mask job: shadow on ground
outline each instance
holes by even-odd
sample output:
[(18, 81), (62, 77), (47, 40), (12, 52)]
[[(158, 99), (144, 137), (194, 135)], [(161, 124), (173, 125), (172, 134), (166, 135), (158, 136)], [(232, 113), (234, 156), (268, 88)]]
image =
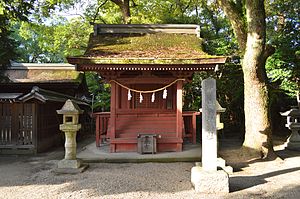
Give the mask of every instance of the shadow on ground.
[(230, 192), (234, 192), (239, 191), (255, 186), (262, 184), (267, 183), (266, 178), (268, 178), (281, 175), (284, 174), (294, 172), (300, 170), (300, 167), (296, 167), (294, 168), (284, 169), (260, 175), (252, 176), (236, 176), (230, 177)]

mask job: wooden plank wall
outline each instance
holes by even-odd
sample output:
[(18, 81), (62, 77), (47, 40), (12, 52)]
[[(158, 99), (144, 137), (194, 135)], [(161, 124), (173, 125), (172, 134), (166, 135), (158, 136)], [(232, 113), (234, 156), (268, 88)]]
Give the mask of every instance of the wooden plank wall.
[(36, 143), (35, 141), (36, 137), (34, 129), (34, 111), (35, 105), (32, 103), (28, 103), (24, 104), (20, 103), (0, 103), (0, 153), (19, 154), (27, 153), (31, 153), (35, 151)]
[(159, 134), (163, 137), (176, 137), (176, 113), (170, 113), (169, 114), (163, 113), (157, 113), (141, 114), (138, 113), (134, 114), (118, 114), (116, 118), (116, 138), (137, 138), (138, 134), (148, 133), (155, 134)]
[(12, 143), (12, 124), (11, 126), (12, 121), (11, 108), (12, 108), (11, 104), (7, 103), (0, 103), (0, 145), (7, 145)]
[(32, 110), (34, 105), (32, 104), (15, 104), (19, 108), (15, 109), (17, 110), (18, 120), (18, 124), (17, 129), (18, 127), (17, 138), (17, 145), (34, 145), (34, 138), (35, 136), (33, 130), (33, 110)]

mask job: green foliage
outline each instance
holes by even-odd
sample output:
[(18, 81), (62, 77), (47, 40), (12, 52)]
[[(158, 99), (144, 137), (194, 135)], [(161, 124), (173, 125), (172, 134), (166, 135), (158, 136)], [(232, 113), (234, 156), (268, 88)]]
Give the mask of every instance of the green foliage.
[[(168, 0), (164, 1), (158, 0), (145, 1), (141, 0), (137, 0), (133, 1), (130, 1), (131, 23), (190, 23), (197, 23), (198, 21), (195, 11), (199, 5), (198, 0)], [(109, 24), (122, 23), (122, 15), (118, 6), (111, 1), (99, 0), (98, 3), (92, 4), (89, 5), (85, 13), (88, 21), (98, 23), (105, 23)]]
[(236, 64), (228, 63), (222, 68), (217, 76), (217, 97), (222, 107), (226, 108), (226, 112), (222, 114), (223, 116), (223, 120), (226, 125), (224, 130), (230, 133), (243, 132), (244, 126), (244, 95), (243, 74), (242, 69), (240, 65)]
[(222, 114), (222, 121), (226, 124), (225, 127), (226, 134), (234, 132), (241, 132), (244, 127), (244, 108), (243, 101), (244, 97), (243, 76), (241, 65), (237, 64), (228, 63), (218, 71), (217, 74), (213, 73), (210, 74), (205, 72), (195, 73), (192, 81), (184, 86), (184, 105), (183, 110), (193, 110), (198, 111), (201, 106), (201, 84), (202, 80), (211, 77), (215, 78), (217, 81), (217, 99), (222, 107), (226, 108), (226, 112)]
[[(1, 0), (0, 3), (0, 68), (3, 68), (10, 64), (10, 60), (15, 60), (19, 55), (24, 56), (23, 52), (16, 50), (18, 46), (26, 48), (26, 44), (23, 44), (24, 40), (16, 40), (17, 34), (13, 32), (19, 29), (16, 28), (20, 28), (22, 24), (21, 22), (26, 22), (35, 18), (40, 19), (45, 16), (50, 16), (50, 12), (54, 10), (58, 6), (69, 6), (73, 3), (79, 0)], [(27, 46), (27, 51), (37, 51), (32, 48), (40, 47), (34, 42), (32, 42), (31, 45)], [(35, 37), (38, 37), (34, 34), (29, 36), (31, 40), (36, 40)], [(16, 23), (21, 23), (21, 25), (16, 25)]]
[(92, 27), (87, 23), (78, 18), (75, 18), (70, 21), (65, 23), (61, 22), (51, 26), (47, 26), (42, 24), (30, 23), (23, 22), (21, 23), (16, 23), (13, 27), (15, 31), (15, 39), (21, 43), (22, 43), (18, 49), (20, 56), (16, 61), (25, 62), (42, 62), (46, 63), (53, 62), (64, 62), (67, 60), (65, 58), (70, 55), (74, 56), (78, 55), (82, 55), (87, 47), (88, 40), (90, 32), (92, 31)]
[(299, 35), (300, 19), (299, 13), (300, 11), (300, 2), (297, 0), (276, 0), (268, 4), (267, 13), (268, 14), (267, 21), (268, 35), (269, 43), (276, 47), (276, 51), (268, 60), (266, 66), (267, 71), (273, 86), (277, 87), (278, 84), (280, 89), (286, 94), (292, 97), (295, 97), (297, 91), (299, 91), (300, 83), (300, 59), (299, 55), (300, 49), (300, 33)]
[(98, 2), (91, 4), (88, 5), (86, 10), (85, 11), (85, 15), (86, 21), (88, 21), (94, 23), (116, 24), (118, 24), (122, 23), (122, 14), (118, 6), (112, 2), (107, 0), (98, 0)]
[(2, 69), (9, 65), (11, 60), (17, 56), (17, 54), (15, 50), (17, 45), (17, 43), (11, 37), (12, 32), (10, 28), (10, 21), (15, 21), (19, 20), (23, 21), (27, 21), (28, 19), (27, 17), (33, 7), (32, 2), (33, 4), (33, 0), (17, 1), (1, 0), (0, 3), (0, 69)]
[(93, 110), (96, 111), (110, 111), (110, 84), (104, 83), (97, 73), (91, 72), (87, 72), (86, 74), (85, 72), (88, 88), (93, 97), (92, 96), (93, 102)]
[(199, 8), (199, 22), (201, 29), (201, 36), (204, 40), (204, 50), (210, 54), (217, 55), (231, 55), (236, 54), (238, 48), (236, 39), (234, 36), (233, 31), (228, 20), (226, 18), (221, 10), (216, 4), (208, 4), (206, 1), (202, 2)]
[(0, 15), (0, 26), (1, 24), (0, 31), (0, 69), (4, 69), (7, 65), (9, 65), (11, 59), (15, 58), (17, 54), (16, 55), (15, 49), (17, 45), (16, 43), (10, 36), (12, 32), (9, 30), (6, 17), (5, 17), (2, 15)]

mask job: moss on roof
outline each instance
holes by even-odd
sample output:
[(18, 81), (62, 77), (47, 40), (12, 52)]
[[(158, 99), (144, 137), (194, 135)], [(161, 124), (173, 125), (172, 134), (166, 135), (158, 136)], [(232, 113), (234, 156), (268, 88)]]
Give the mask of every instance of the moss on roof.
[(48, 70), (50, 71), (45, 70), (45, 71), (32, 70), (28, 72), (28, 74), (27, 78), (32, 80), (39, 81), (51, 81), (55, 80), (60, 81), (67, 81), (80, 82), (82, 77), (81, 78), (81, 74), (77, 71), (65, 70)]
[(164, 33), (148, 34), (134, 34), (102, 34), (95, 36), (91, 35), (88, 48), (85, 54), (86, 57), (109, 58), (151, 58), (174, 59), (194, 59), (204, 57), (208, 55), (202, 51), (201, 46), (201, 39), (195, 35), (185, 34), (168, 34)]
[(8, 70), (7, 69), (6, 74), (12, 82), (71, 82), (78, 83), (82, 82), (83, 74), (77, 71), (69, 70), (48, 70), (45, 68), (44, 70), (40, 69), (41, 70)]

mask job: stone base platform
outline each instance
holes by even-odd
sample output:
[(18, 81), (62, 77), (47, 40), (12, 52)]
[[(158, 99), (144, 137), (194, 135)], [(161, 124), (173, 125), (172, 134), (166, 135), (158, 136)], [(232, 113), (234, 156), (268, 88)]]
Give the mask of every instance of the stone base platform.
[(203, 193), (229, 193), (229, 177), (227, 173), (223, 170), (211, 171), (204, 171), (201, 166), (196, 166), (192, 168), (191, 173), (191, 181), (194, 187), (196, 192)]

